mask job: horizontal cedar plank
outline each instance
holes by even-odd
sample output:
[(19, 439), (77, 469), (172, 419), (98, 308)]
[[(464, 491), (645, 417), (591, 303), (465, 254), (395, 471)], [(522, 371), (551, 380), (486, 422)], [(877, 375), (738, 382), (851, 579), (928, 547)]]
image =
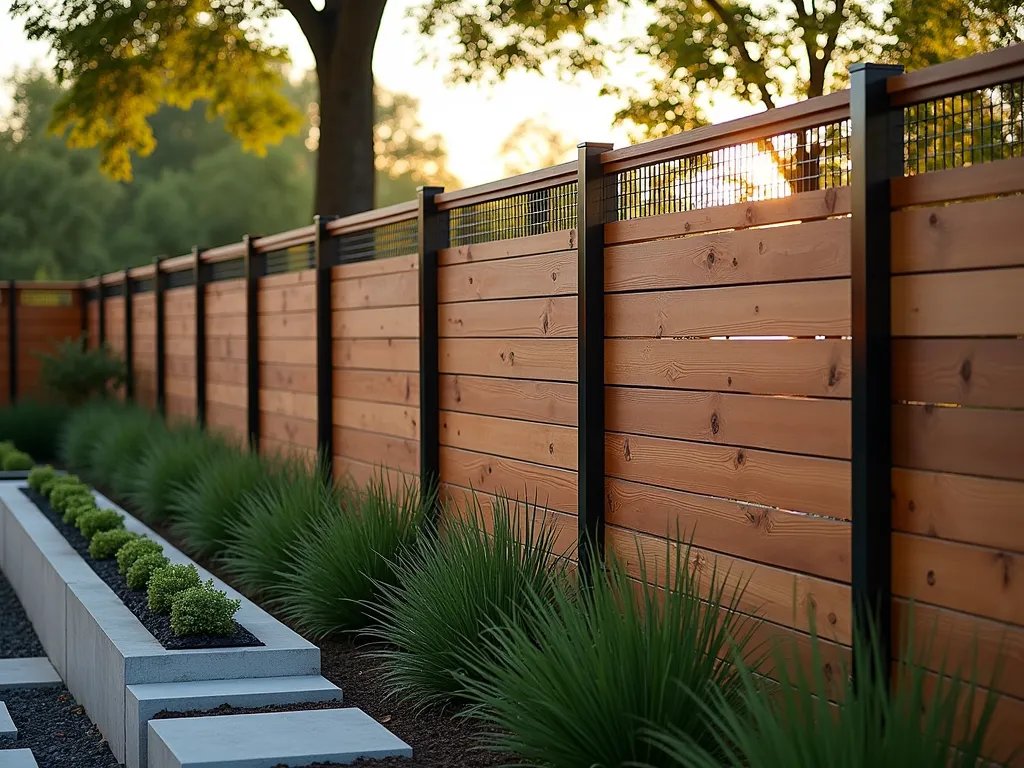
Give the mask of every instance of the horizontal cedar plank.
[(167, 419), (173, 423), (190, 423), (195, 420), (196, 412), (196, 402), (195, 397), (184, 397), (168, 394), (165, 399)]
[(940, 407), (917, 405), (897, 405), (893, 407), (892, 458), (894, 466), (909, 468), (1019, 480), (1024, 479), (1024, 410), (1004, 410)]
[(1008, 408), (1024, 408), (1024, 339), (893, 339), (893, 396), (895, 400)]
[(605, 482), (607, 524), (657, 536), (687, 540), (692, 536), (694, 544), (702, 548), (780, 567), (846, 582), (850, 580), (850, 549), (851, 531), (849, 523), (832, 519), (791, 513), (771, 508), (608, 478)]
[(238, 338), (245, 339), (247, 331), (247, 320), (245, 316), (231, 315), (224, 315), (210, 316), (208, 315), (206, 319), (206, 332), (208, 336), (213, 337)]
[(618, 339), (605, 342), (606, 384), (754, 393), (841, 397), (850, 397), (850, 342), (846, 340), (732, 340), (676, 339), (644, 340)]
[(610, 433), (605, 436), (607, 474), (618, 478), (680, 490), (849, 520), (851, 508), (850, 494), (851, 482), (849, 462), (843, 461), (632, 435)]
[(339, 456), (369, 464), (388, 467), (412, 474), (418, 473), (420, 460), (419, 445), (417, 440), (372, 433), (346, 428), (334, 427), (334, 453)]
[[(195, 319), (194, 314), (189, 316), (173, 317), (166, 318), (165, 323), (165, 335), (168, 337), (180, 336), (185, 337), (189, 336), (194, 337), (196, 332)], [(108, 335), (112, 329), (107, 327)]]
[(264, 437), (309, 448), (315, 448), (317, 443), (317, 425), (315, 421), (290, 417), (285, 415), (260, 410), (260, 431), (261, 439)]
[(316, 396), (311, 394), (273, 389), (266, 387), (261, 387), (259, 394), (259, 410), (269, 413), (274, 413), (290, 417), (315, 421), (317, 417), (317, 407)]
[(212, 293), (208, 287), (206, 298), (206, 311), (208, 316), (235, 315), (244, 316), (246, 311), (246, 298), (244, 290), (234, 289), (230, 292)]
[(367, 463), (341, 456), (334, 456), (333, 465), (335, 477), (345, 479), (357, 488), (366, 488), (371, 482), (377, 484), (382, 481), (393, 497), (397, 499), (402, 497), (405, 493), (418, 490), (419, 484), (418, 476), (393, 469)]
[(168, 356), (166, 360), (166, 375), (168, 378), (175, 377), (189, 379), (195, 378), (196, 372), (196, 367), (194, 358), (188, 358)]
[(548, 425), (470, 414), (442, 411), (440, 421), (440, 445), (472, 451), (481, 452), (567, 469), (576, 469), (577, 459), (577, 432), (576, 428), (557, 425)]
[[(316, 338), (307, 339), (260, 339), (258, 353), (260, 362), (316, 366)], [(239, 356), (235, 358), (245, 360), (245, 342), (240, 340), (236, 347), (240, 349)]]
[(332, 267), (332, 280), (343, 280), (413, 271), (418, 270), (418, 254), (414, 253), (395, 257), (354, 262)]
[[(895, 211), (892, 215), (892, 270), (893, 274), (1016, 266), (1024, 264), (1024, 255), (1020, 247), (1020, 223), (1024, 218), (1024, 195), (951, 205)], [(979, 232), (984, 234), (984, 247), (979, 247)]]
[(577, 385), (573, 383), (553, 382), (452, 375), (442, 375), (440, 379), (440, 408), (446, 410), (572, 426), (577, 425)]
[(929, 604), (953, 609), (1016, 625), (1024, 625), (1024, 581), (1021, 577), (1019, 556), (1002, 550), (986, 548), (904, 533), (894, 533), (892, 539), (893, 594)]
[[(820, 622), (817, 629), (822, 637), (846, 644), (851, 641), (851, 593), (848, 585), (808, 576), (707, 551), (694, 546), (690, 551), (691, 563), (701, 574), (700, 587), (703, 595), (708, 595), (712, 571), (716, 568), (718, 579), (726, 584), (726, 597), (731, 596), (733, 588), (745, 586), (736, 606), (743, 612), (759, 616), (780, 625), (806, 631), (810, 630), (809, 610), (813, 605), (817, 616), (828, 617), (829, 623), (823, 627)], [(674, 573), (676, 543), (615, 527), (609, 527), (606, 532), (607, 548), (621, 559), (630, 575), (635, 578), (641, 578), (641, 556), (649, 577), (656, 572), (662, 577)]]
[(230, 435), (243, 438), (247, 437), (248, 425), (248, 417), (246, 409), (212, 402), (207, 405), (206, 417), (208, 426), (211, 430), (226, 432)]
[(605, 290), (609, 292), (803, 280), (822, 278), (848, 277), (850, 273), (850, 220), (843, 218), (762, 229), (739, 230), (609, 247), (605, 252)]
[(207, 380), (211, 383), (216, 382), (243, 387), (247, 387), (247, 372), (246, 363), (237, 361), (216, 359), (207, 359)]
[(473, 262), (478, 262), (570, 250), (577, 247), (575, 228), (555, 232), (443, 249), (439, 251), (439, 264), (443, 266)]
[(983, 197), (1024, 192), (1024, 156), (973, 165), (934, 171), (905, 177), (894, 177), (891, 181), (890, 201), (893, 208), (899, 208), (978, 197)]
[(411, 405), (419, 403), (419, 376), (413, 373), (378, 371), (366, 371), (351, 369), (335, 368), (333, 372), (333, 392), (335, 396), (344, 397), (348, 399)]
[(210, 403), (237, 407), (244, 410), (247, 405), (247, 389), (243, 386), (208, 381), (207, 386), (207, 401)]
[(552, 337), (577, 338), (577, 306), (576, 297), (553, 297), (549, 298), (505, 300), (443, 304), (439, 307), (439, 334), (443, 337), (496, 337), (517, 338)]
[(548, 509), (575, 515), (577, 510), (577, 474), (573, 471), (447, 447), (440, 447), (440, 481), (476, 491), (505, 497)]
[(399, 405), (387, 403), (376, 403), (365, 401), (349, 400), (343, 397), (335, 397), (333, 404), (333, 422), (334, 426), (417, 440), (419, 436), (419, 405)]
[(265, 290), (291, 286), (314, 286), (316, 278), (315, 270), (311, 269), (297, 271), (274, 275), (262, 276), (259, 281), (259, 291)]
[(316, 458), (316, 451), (315, 447), (297, 445), (285, 440), (270, 437), (261, 433), (259, 441), (259, 453), (263, 456), (272, 456), (282, 458), (292, 458), (304, 460), (308, 466), (312, 466)]
[(390, 371), (415, 371), (419, 369), (419, 340), (387, 339), (335, 339), (333, 345), (333, 360), (335, 368), (355, 368)]
[(414, 305), (418, 305), (419, 291), (419, 280), (418, 271), (407, 271), (393, 274), (365, 277), (348, 280), (334, 280), (331, 289), (331, 305), (333, 309), (348, 309)]
[[(206, 355), (208, 359), (230, 360), (244, 363), (247, 359), (247, 353), (246, 338), (206, 337)], [(181, 346), (180, 339), (177, 345)], [(192, 344), (194, 350), (194, 340)]]
[(849, 400), (807, 399), (678, 390), (607, 387), (605, 391), (606, 430), (672, 438), (848, 459), (850, 455), (851, 432)]
[(835, 336), (850, 334), (850, 282), (846, 279), (810, 282), (690, 289), (677, 291), (612, 294), (605, 297), (605, 323), (607, 337), (677, 337), (747, 335)]
[(850, 195), (848, 186), (796, 194), (783, 198), (710, 207), (691, 211), (605, 223), (604, 236), (606, 245), (658, 239), (683, 235), (825, 218), (848, 214), (850, 210)]
[(575, 381), (577, 376), (577, 340), (545, 339), (523, 340), (499, 339), (441, 339), (439, 346), (440, 352), (440, 371), (444, 373), (568, 381)]
[(195, 400), (196, 396), (196, 385), (194, 379), (177, 378), (168, 376), (165, 382), (165, 390), (168, 396), (173, 396), (187, 398)]
[(268, 364), (261, 361), (259, 368), (259, 373), (261, 388), (316, 394), (316, 370), (315, 366), (304, 365)]
[(500, 261), (476, 262), (443, 267), (438, 269), (438, 293), (440, 303), (508, 298), (515, 298), (575, 294), (577, 290), (576, 251), (564, 251)]
[(967, 476), (894, 468), (892, 472), (892, 525), (894, 530), (1024, 553), (1024, 483)]
[[(335, 337), (376, 339), (377, 338), (417, 338), (419, 334), (419, 311), (417, 306), (401, 306), (364, 309), (343, 309), (332, 312), (332, 331)], [(315, 336), (315, 325), (311, 335)]]
[(260, 339), (316, 340), (316, 317), (314, 313), (308, 312), (296, 312), (267, 314), (260, 312), (258, 320), (258, 331)]
[(314, 285), (294, 285), (270, 288), (261, 287), (257, 299), (258, 312), (262, 315), (275, 315), (283, 313), (302, 312), (315, 312), (316, 300)]
[(1024, 334), (1024, 268), (896, 276), (892, 280), (892, 333), (896, 336), (1019, 336)]

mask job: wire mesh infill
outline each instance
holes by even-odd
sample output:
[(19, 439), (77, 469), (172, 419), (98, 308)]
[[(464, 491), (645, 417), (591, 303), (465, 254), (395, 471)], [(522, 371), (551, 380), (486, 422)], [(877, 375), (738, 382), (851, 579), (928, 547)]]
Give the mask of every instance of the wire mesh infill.
[(452, 210), (450, 214), (450, 242), (452, 246), (470, 245), (486, 242), (554, 232), (576, 227), (577, 205), (577, 183), (572, 181), (549, 188), (516, 194), (500, 199), (473, 204)]

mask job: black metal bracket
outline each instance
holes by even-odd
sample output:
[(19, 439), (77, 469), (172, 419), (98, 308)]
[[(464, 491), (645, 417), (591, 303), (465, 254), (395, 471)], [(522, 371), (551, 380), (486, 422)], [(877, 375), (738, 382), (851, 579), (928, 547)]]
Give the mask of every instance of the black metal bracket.
[(331, 294), (332, 265), (328, 245), (327, 224), (337, 217), (317, 215), (314, 219), (315, 228), (314, 253), (316, 312), (317, 392), (317, 452), (329, 476), (333, 476), (334, 443), (333, 438), (333, 341)]
[(165, 311), (165, 291), (166, 285), (165, 276), (161, 268), (161, 258), (157, 257), (154, 261), (154, 303), (155, 325), (155, 371), (156, 405), (159, 413), (166, 415), (166, 353), (165, 348), (166, 334)]
[(134, 365), (133, 326), (133, 297), (132, 282), (129, 269), (125, 269), (124, 277), (124, 345), (125, 379), (125, 395), (128, 400), (134, 398)]
[(439, 371), (439, 305), (438, 282), (439, 251), (449, 245), (449, 215), (437, 209), (436, 197), (443, 192), (443, 187), (427, 187), (418, 188), (419, 326), (420, 342), (419, 388), (420, 392), (420, 490), (425, 495), (432, 491), (440, 479), (440, 394)]
[(17, 285), (15, 280), (9, 280), (8, 285), (8, 323), (9, 341), (8, 348), (9, 358), (8, 362), (9, 372), (9, 401), (12, 405), (17, 401), (18, 393), (18, 352), (17, 345), (18, 333), (17, 310)]
[(249, 445), (251, 450), (258, 451), (260, 432), (259, 396), (260, 383), (259, 360), (259, 318), (258, 313), (259, 279), (262, 275), (262, 256), (255, 250), (254, 236), (246, 234), (242, 239), (245, 246), (244, 266), (245, 270), (246, 322), (246, 345), (247, 425)]
[(106, 341), (106, 328), (105, 295), (102, 272), (97, 277), (98, 322), (97, 347), (102, 347)]
[(208, 271), (202, 260), (203, 249), (194, 245), (192, 251), (194, 276), (195, 332), (196, 402), (196, 421), (201, 426), (205, 426), (207, 418), (207, 383), (206, 364), (207, 360), (206, 337), (206, 286)]

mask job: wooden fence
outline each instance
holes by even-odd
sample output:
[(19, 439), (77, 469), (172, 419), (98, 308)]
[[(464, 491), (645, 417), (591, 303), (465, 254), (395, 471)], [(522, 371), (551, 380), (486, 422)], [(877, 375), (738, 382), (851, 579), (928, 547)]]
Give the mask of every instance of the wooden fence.
[(652, 563), (664, 563), (666, 535), (691, 532), (700, 568), (719, 567), (750, 581), (742, 607), (765, 617), (764, 637), (790, 639), (807, 659), (811, 607), (824, 643), (828, 677), (849, 657), (855, 624), (871, 609), (894, 645), (913, 599), (919, 639), (939, 629), (932, 669), (948, 649), (961, 662), (976, 637), (984, 681), (1002, 658), (993, 746), (1000, 757), (1019, 744), (1024, 719), (1024, 288), (1024, 45), (906, 75), (881, 67), (853, 68), (851, 90), (625, 149), (581, 144), (579, 161), (456, 193), (424, 188), (418, 201), (208, 250), (84, 282), (85, 313), (77, 295), (37, 332), (44, 310), (17, 307), (18, 390), (25, 395), (34, 376), (21, 355), (45, 338), (83, 327), (127, 356), (132, 371), (129, 394), (173, 417), (197, 419), (267, 450), (325, 451), (337, 471), (362, 481), (381, 465), (396, 478), (438, 478), (445, 494), (526, 495), (551, 509), (563, 544), (608, 547), (638, 572), (637, 543)]

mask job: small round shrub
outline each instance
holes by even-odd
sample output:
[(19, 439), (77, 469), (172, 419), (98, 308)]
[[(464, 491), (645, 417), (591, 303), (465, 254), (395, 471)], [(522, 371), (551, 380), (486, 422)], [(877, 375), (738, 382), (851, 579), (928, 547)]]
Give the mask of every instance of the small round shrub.
[(41, 402), (36, 400), (19, 398), (18, 402), (0, 409), (0, 436), (13, 442), (19, 449), (33, 456), (42, 463), (52, 462), (57, 456), (56, 445), (70, 411), (66, 406), (51, 401)]
[(82, 497), (76, 497), (71, 499), (66, 506), (62, 518), (65, 523), (77, 526), (78, 519), (87, 513), (98, 510), (94, 499), (90, 495), (88, 498)]
[(147, 588), (153, 573), (170, 565), (168, 558), (160, 552), (151, 552), (138, 557), (127, 571), (126, 576), (126, 581), (129, 588), (135, 590), (143, 590)]
[(40, 492), (49, 499), (54, 490), (59, 487), (65, 485), (80, 485), (81, 481), (77, 475), (55, 475), (57, 476), (43, 482), (40, 487)]
[(80, 531), (85, 538), (91, 540), (98, 533), (111, 530), (119, 529), (124, 527), (124, 516), (111, 509), (99, 509), (85, 513), (80, 516), (76, 523)]
[(10, 454), (17, 451), (17, 449), (12, 441), (8, 440), (0, 441), (0, 464)]
[(4, 471), (16, 471), (31, 470), (35, 465), (34, 459), (26, 453), (19, 451), (14, 451), (7, 454), (3, 460), (3, 467)]
[(173, 598), (179, 593), (189, 588), (201, 586), (201, 580), (194, 564), (172, 564), (158, 570), (153, 573), (149, 581), (147, 597), (150, 610), (160, 614), (168, 614), (171, 610)]
[(71, 498), (82, 497), (93, 497), (87, 486), (77, 483), (66, 483), (58, 485), (52, 490), (49, 500), (52, 507), (59, 512), (64, 512), (68, 502)]
[(118, 551), (116, 556), (119, 573), (126, 575), (131, 567), (143, 556), (151, 554), (162, 554), (162, 546), (156, 542), (145, 537), (139, 537), (127, 543)]
[(57, 477), (56, 472), (52, 466), (47, 465), (45, 466), (38, 466), (31, 470), (28, 476), (28, 485), (33, 491), (42, 492), (43, 484)]
[(193, 635), (228, 636), (234, 633), (233, 615), (240, 609), (240, 600), (229, 599), (225, 593), (214, 588), (212, 579), (203, 585), (186, 589), (175, 595), (172, 601), (170, 624), (176, 636)]
[(90, 556), (97, 560), (104, 560), (113, 558), (124, 545), (138, 537), (135, 533), (122, 529), (114, 529), (98, 533), (92, 538), (89, 549)]

